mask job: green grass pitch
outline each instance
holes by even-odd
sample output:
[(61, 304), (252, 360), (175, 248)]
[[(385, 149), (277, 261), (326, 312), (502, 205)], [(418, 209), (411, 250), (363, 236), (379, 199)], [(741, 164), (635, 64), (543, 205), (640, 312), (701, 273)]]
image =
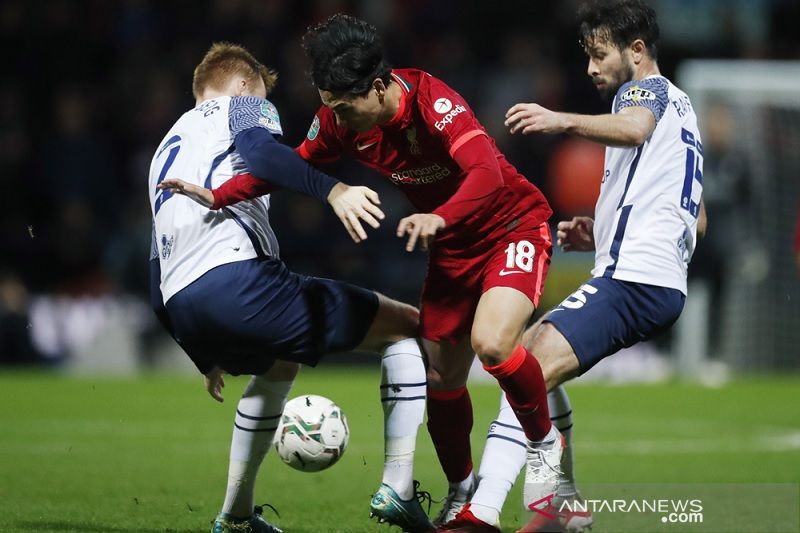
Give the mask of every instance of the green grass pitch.
[[(4, 372), (0, 377), (0, 532), (207, 532), (223, 498), (232, 416), (247, 378), (228, 378), (224, 405), (208, 398), (198, 377), (88, 378), (67, 379), (58, 375)], [(798, 409), (799, 376), (739, 380), (715, 389), (677, 383), (612, 387), (586, 384), (569, 388), (575, 414), (576, 460), (579, 483), (796, 483), (800, 482), (800, 415)], [(378, 391), (378, 368), (324, 368), (302, 372), (290, 396), (313, 393), (330, 397), (344, 409), (351, 427), (350, 446), (341, 461), (328, 471), (312, 475), (293, 471), (269, 454), (259, 478), (257, 500), (271, 503), (281, 514), (279, 519), (266, 510), (266, 517), (291, 533), (391, 531), (367, 519), (369, 498), (379, 484), (382, 461), (382, 420)], [(475, 417), (472, 451), (477, 464), (487, 427), (497, 410), (499, 394), (494, 384), (471, 385)], [(436, 499), (445, 495), (445, 484), (424, 426), (418, 438), (416, 476)], [(504, 531), (514, 531), (522, 517), (518, 483), (503, 510)]]

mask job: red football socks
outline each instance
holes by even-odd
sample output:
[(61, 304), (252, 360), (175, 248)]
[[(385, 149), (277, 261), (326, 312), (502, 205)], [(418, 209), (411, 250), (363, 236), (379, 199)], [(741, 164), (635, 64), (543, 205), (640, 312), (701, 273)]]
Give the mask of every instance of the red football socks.
[(437, 391), (429, 388), (427, 392), (428, 429), (442, 468), (449, 482), (454, 483), (460, 482), (467, 478), (473, 469), (471, 457), (470, 434), (473, 423), (473, 416), (471, 400), (466, 386), (458, 389), (447, 391)]
[(507, 360), (496, 366), (484, 366), (485, 370), (494, 376), (506, 394), (507, 398), (519, 421), (528, 439), (532, 441), (540, 441), (547, 435), (551, 428), (547, 399), (547, 390), (541, 368), (536, 358), (520, 344)]

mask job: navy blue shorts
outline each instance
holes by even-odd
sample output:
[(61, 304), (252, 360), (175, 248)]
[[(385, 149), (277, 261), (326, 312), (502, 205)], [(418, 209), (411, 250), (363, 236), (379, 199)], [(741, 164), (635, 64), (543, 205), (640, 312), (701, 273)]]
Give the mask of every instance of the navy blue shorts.
[(602, 359), (636, 343), (651, 338), (669, 327), (677, 320), (684, 306), (685, 296), (680, 290), (601, 277), (587, 281), (546, 316), (545, 321), (551, 323), (568, 341), (579, 360), (581, 373), (586, 372)]
[(315, 366), (324, 354), (354, 349), (362, 342), (374, 320), (378, 307), (378, 297), (374, 292), (342, 282), (305, 276), (291, 272), (282, 261), (274, 259), (252, 259), (222, 265), (212, 269), (170, 298), (166, 305), (176, 339), (202, 371), (215, 364), (231, 374), (261, 374), (268, 370), (276, 358)]

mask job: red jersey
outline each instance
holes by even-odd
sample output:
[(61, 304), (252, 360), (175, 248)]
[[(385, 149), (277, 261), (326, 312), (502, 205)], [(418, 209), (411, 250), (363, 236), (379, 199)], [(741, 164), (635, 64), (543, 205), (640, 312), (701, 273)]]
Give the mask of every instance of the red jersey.
[[(437, 237), (438, 244), (470, 242), (511, 229), (516, 225), (515, 220), (525, 213), (539, 223), (546, 221), (552, 212), (543, 194), (511, 165), (479, 122), (465, 100), (455, 91), (439, 79), (418, 69), (394, 69), (391, 78), (401, 87), (402, 94), (397, 114), (388, 122), (361, 134), (337, 125), (334, 112), (323, 105), (315, 116), (306, 138), (296, 151), (310, 163), (326, 163), (336, 160), (344, 153), (381, 173), (404, 192), (414, 206), (421, 212), (440, 214), (448, 225)], [(502, 187), (464, 215), (455, 216), (448, 203), (467, 177), (453, 156), (464, 144), (478, 136), (487, 137), (498, 163), (502, 177)]]

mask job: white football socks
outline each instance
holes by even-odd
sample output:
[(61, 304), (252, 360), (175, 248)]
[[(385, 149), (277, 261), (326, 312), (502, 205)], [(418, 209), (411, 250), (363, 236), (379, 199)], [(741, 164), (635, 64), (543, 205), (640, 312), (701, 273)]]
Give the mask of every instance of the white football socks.
[(231, 446), (227, 489), (222, 511), (236, 518), (248, 517), (253, 513), (255, 483), (259, 468), (272, 442), (288, 394), (292, 385), (293, 381), (274, 382), (268, 381), (262, 377), (253, 376), (239, 401), (235, 418)]
[(475, 517), (490, 525), (498, 526), (501, 510), (509, 492), (525, 463), (526, 455), (526, 438), (518, 420), (504, 395), (501, 391), (500, 409), (496, 420), (491, 423), (479, 469), (479, 485), (471, 501), (470, 509)]
[(385, 458), (382, 482), (390, 486), (401, 499), (408, 500), (413, 496), (413, 461), (418, 429), (424, 418), (426, 391), (426, 372), (420, 348), (415, 339), (406, 339), (388, 346), (383, 353), (381, 364), (381, 400), (384, 416)]
[[(472, 499), (470, 509), (477, 518), (491, 525), (498, 525), (502, 507), (512, 486), (525, 463), (526, 438), (518, 421), (507, 401), (504, 394), (501, 394), (500, 411), (496, 420), (491, 423), (480, 466), (478, 489)], [(564, 476), (558, 491), (558, 497), (564, 499), (574, 498), (577, 494), (574, 471), (572, 440), (572, 410), (570, 401), (564, 386), (559, 386), (548, 393), (548, 407), (553, 425), (561, 432), (565, 440), (565, 448), (562, 455), (561, 466)]]
[(565, 447), (562, 453), (561, 464), (561, 469), (564, 475), (560, 484), (557, 496), (562, 499), (573, 499), (577, 494), (574, 471), (572, 440), (572, 430), (573, 424), (571, 403), (564, 387), (561, 385), (550, 391), (548, 395), (548, 406), (552, 423), (565, 438)]

